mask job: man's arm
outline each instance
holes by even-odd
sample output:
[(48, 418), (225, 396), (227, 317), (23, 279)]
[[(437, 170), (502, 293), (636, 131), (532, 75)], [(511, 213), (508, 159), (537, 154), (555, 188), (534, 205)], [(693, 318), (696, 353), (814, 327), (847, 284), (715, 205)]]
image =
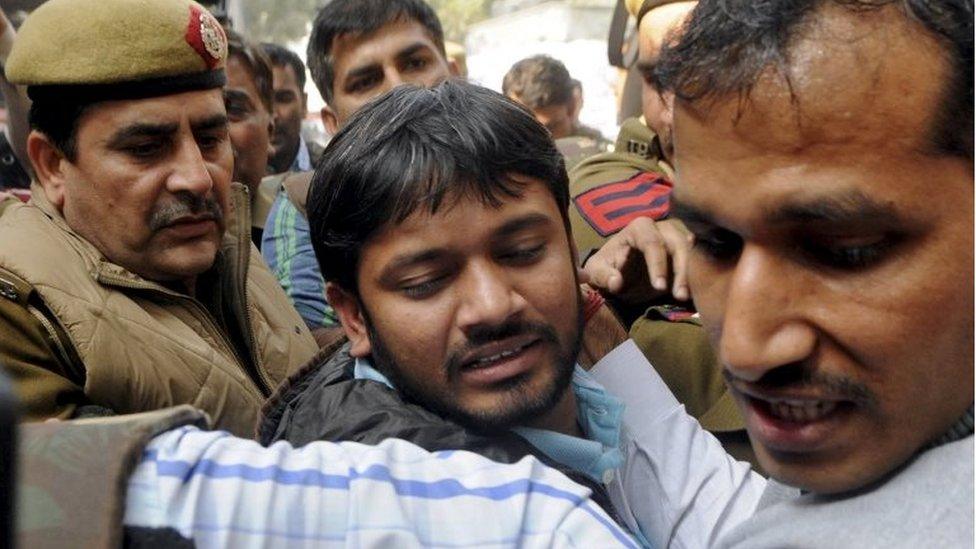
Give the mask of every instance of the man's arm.
[(124, 522), (127, 528), (166, 529), (193, 540), (196, 547), (278, 547), (335, 545), (356, 546), (431, 546), (636, 547), (632, 539), (587, 497), (589, 491), (530, 457), (506, 466), (472, 453), (459, 451), (429, 453), (403, 440), (390, 439), (375, 447), (354, 443), (315, 442), (297, 449), (284, 442), (267, 447), (220, 432), (206, 432), (186, 427), (155, 437), (143, 454), (142, 462), (129, 479)]
[(625, 402), (624, 422), (625, 430), (624, 443), (625, 463), (610, 489), (612, 499), (618, 509), (629, 514), (654, 547), (708, 548), (724, 534), (753, 514), (767, 481), (749, 468), (748, 464), (736, 461), (726, 453), (719, 442), (687, 414), (632, 341), (628, 341), (599, 362), (590, 372), (608, 391)]
[(22, 406), (25, 420), (72, 417), (78, 408), (90, 403), (84, 393), (84, 373), (77, 370), (77, 355), (67, 338), (54, 319), (45, 314), (45, 309), (35, 294), (18, 284), (19, 280), (0, 269), (0, 354), (0, 361), (8, 374)]

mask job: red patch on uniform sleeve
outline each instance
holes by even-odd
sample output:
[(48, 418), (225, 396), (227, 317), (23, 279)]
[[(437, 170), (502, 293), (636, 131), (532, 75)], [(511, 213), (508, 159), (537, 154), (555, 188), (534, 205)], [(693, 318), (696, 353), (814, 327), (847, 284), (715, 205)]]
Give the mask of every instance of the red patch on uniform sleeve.
[(226, 37), (221, 26), (211, 14), (196, 6), (190, 6), (190, 17), (185, 37), (187, 42), (200, 56), (205, 62), (208, 68), (212, 70), (220, 63), (223, 53), (223, 49), (226, 42)]
[(656, 220), (666, 217), (670, 210), (670, 197), (673, 185), (670, 181), (658, 174), (650, 172), (640, 172), (629, 179), (597, 186), (577, 196), (572, 200), (582, 216), (597, 233), (604, 237), (610, 236), (623, 228), (631, 221), (639, 217), (647, 217)]

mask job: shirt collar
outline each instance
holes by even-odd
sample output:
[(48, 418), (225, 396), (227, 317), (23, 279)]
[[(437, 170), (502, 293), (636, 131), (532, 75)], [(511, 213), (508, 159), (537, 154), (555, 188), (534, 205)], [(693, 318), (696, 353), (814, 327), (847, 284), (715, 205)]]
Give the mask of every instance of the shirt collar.
[[(572, 387), (577, 400), (577, 414), (579, 424), (586, 438), (580, 438), (553, 431), (526, 427), (515, 427), (514, 431), (551, 459), (563, 465), (586, 475), (598, 483), (609, 484), (613, 478), (613, 471), (623, 465), (623, 454), (620, 448), (621, 438), (621, 426), (624, 408), (623, 402), (610, 394), (586, 371), (576, 365), (572, 380)], [(393, 385), (388, 378), (374, 368), (366, 358), (355, 358), (353, 373), (355, 379), (367, 379), (379, 382), (393, 389)]]
[(301, 135), (299, 135), (299, 148), (296, 157), (291, 166), (289, 171), (294, 172), (305, 172), (310, 171), (313, 169), (309, 152), (306, 143)]

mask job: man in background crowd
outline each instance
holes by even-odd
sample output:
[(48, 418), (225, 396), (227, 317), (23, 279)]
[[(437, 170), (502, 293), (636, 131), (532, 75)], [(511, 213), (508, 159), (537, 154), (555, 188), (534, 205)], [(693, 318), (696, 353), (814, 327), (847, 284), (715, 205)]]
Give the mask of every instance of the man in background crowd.
[(274, 131), (272, 73), (270, 61), (261, 48), (250, 42), (232, 30), (227, 30), (228, 37), (227, 82), (224, 88), (224, 98), (229, 124), (231, 145), (234, 152), (234, 164), (233, 181), (247, 187), (250, 199), (249, 213), (252, 239), (256, 245), (260, 245), (264, 224), (273, 200), (273, 195), (262, 191), (261, 184), (268, 168), (271, 151), (271, 136)]
[(506, 96), (526, 106), (549, 131), (566, 160), (567, 168), (571, 168), (584, 158), (606, 151), (610, 143), (596, 130), (579, 123), (578, 115), (581, 109), (582, 91), (580, 83), (572, 78), (563, 63), (547, 55), (537, 55), (516, 62), (504, 76), (502, 90)]
[[(446, 57), (443, 31), (436, 13), (422, 0), (334, 0), (321, 8), (314, 21), (307, 56), (308, 65), (314, 82), (326, 103), (321, 112), (326, 129), (333, 134), (363, 105), (396, 86), (406, 83), (427, 86), (434, 85), (455, 74), (456, 68)], [(305, 207), (311, 174), (303, 174), (285, 180), (268, 217), (266, 233), (262, 243), (263, 256), (299, 312), (321, 343), (326, 343), (341, 333), (335, 313), (326, 300), (324, 282), (311, 245)]]
[(266, 43), (261, 45), (269, 59), (273, 70), (274, 112), (273, 154), (269, 163), (269, 173), (276, 174), (291, 172), (307, 172), (312, 170), (315, 162), (321, 154), (321, 147), (314, 143), (306, 142), (302, 135), (302, 125), (307, 113), (307, 95), (304, 90), (306, 82), (305, 65), (297, 54), (286, 48), (276, 44)]

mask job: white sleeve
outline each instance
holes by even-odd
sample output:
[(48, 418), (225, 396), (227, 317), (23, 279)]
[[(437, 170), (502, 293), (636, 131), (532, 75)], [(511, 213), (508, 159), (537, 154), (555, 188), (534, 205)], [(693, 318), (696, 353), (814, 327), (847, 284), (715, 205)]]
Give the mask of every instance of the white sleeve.
[(152, 441), (128, 484), (124, 524), (131, 527), (172, 528), (199, 547), (418, 547), (423, 546), (636, 547), (632, 539), (589, 499), (589, 491), (530, 457), (510, 465), (495, 463), (479, 455), (463, 451), (427, 452), (407, 442), (390, 439), (374, 447), (350, 442), (316, 442), (297, 449), (284, 442), (267, 447), (220, 432), (203, 432), (189, 426), (160, 435)]
[(754, 513), (767, 481), (747, 464), (737, 461), (726, 453), (717, 439), (707, 432), (687, 413), (633, 342), (628, 340), (595, 365), (590, 373), (612, 394), (625, 402), (624, 423), (624, 443), (625, 463), (610, 490), (618, 509), (625, 508), (645, 536), (654, 547), (702, 548), (711, 546), (726, 533)]

